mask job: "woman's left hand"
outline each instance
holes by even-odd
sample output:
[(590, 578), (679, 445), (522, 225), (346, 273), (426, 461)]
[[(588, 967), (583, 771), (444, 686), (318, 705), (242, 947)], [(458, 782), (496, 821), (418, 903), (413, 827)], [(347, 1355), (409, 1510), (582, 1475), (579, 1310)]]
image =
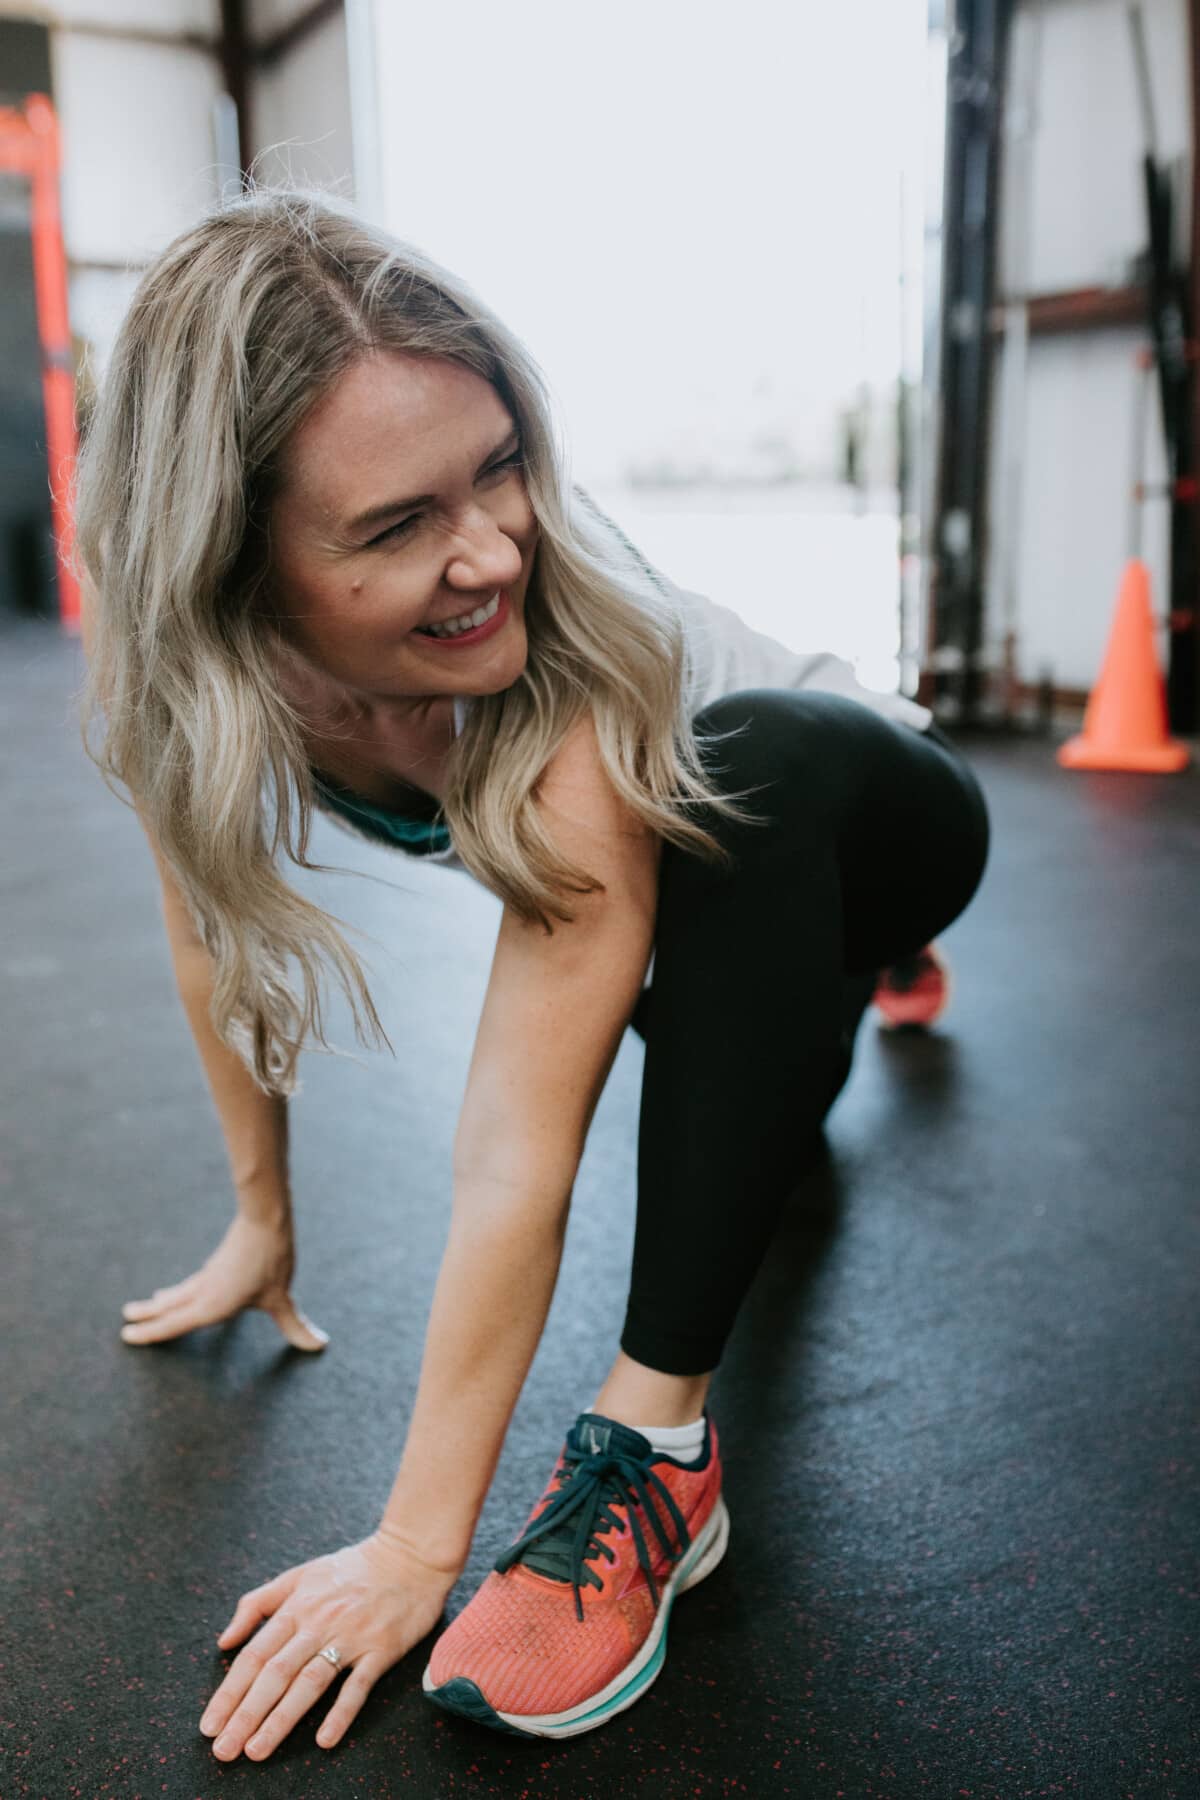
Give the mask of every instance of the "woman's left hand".
[[(199, 1729), (216, 1740), (213, 1752), (222, 1760), (233, 1760), (244, 1750), (254, 1761), (267, 1757), (342, 1673), (350, 1674), (316, 1735), (323, 1748), (336, 1745), (358, 1713), (375, 1682), (435, 1626), (458, 1574), (425, 1565), (415, 1554), (375, 1533), (362, 1541), (294, 1567), (241, 1597), (231, 1621), (216, 1641), (225, 1649), (242, 1641), (265, 1617), (270, 1619), (240, 1653), (205, 1710)], [(338, 1668), (318, 1653), (330, 1644), (341, 1654)]]

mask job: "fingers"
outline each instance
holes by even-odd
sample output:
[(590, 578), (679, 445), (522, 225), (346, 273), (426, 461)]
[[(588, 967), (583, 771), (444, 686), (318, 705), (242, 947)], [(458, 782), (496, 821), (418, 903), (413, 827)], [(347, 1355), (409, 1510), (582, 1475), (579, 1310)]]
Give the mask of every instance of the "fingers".
[[(294, 1619), (285, 1617), (272, 1620), (239, 1654), (205, 1711), (200, 1724), (203, 1733), (217, 1737), (213, 1748), (222, 1756), (240, 1754), (241, 1748), (289, 1685), (299, 1663), (312, 1653), (307, 1635), (297, 1639)], [(333, 1674), (327, 1659), (320, 1659)]]
[[(149, 1299), (126, 1302), (121, 1311), (127, 1322), (120, 1335), (125, 1342), (135, 1344), (160, 1342), (225, 1316), (225, 1312), (205, 1305), (198, 1285), (198, 1276), (193, 1276), (178, 1284), (157, 1290)], [(277, 1291), (247, 1304), (256, 1305), (274, 1319), (288, 1343), (299, 1350), (311, 1353), (322, 1351), (329, 1343), (329, 1334), (311, 1320), (297, 1307), (290, 1294)]]
[(289, 1343), (294, 1347), (305, 1351), (314, 1352), (324, 1349), (329, 1341), (329, 1335), (318, 1326), (314, 1325), (297, 1307), (289, 1295), (262, 1301), (262, 1307), (274, 1320)]
[(121, 1329), (120, 1335), (123, 1341), (133, 1344), (153, 1343), (176, 1337), (204, 1322), (192, 1302), (185, 1300), (139, 1322), (127, 1324)]
[(132, 1301), (125, 1304), (122, 1308), (122, 1315), (128, 1320), (142, 1319), (157, 1313), (167, 1306), (173, 1305), (188, 1296), (194, 1283), (194, 1276), (180, 1283), (156, 1290), (148, 1300)]
[(361, 1709), (371, 1689), (382, 1672), (381, 1659), (365, 1656), (351, 1670), (338, 1695), (336, 1702), (317, 1731), (316, 1742), (328, 1749), (338, 1742)]
[[(220, 1646), (227, 1649), (242, 1641), (262, 1620), (275, 1613), (292, 1592), (301, 1572), (302, 1565), (284, 1572), (279, 1576), (242, 1596), (229, 1623), (219, 1635), (217, 1641)], [(273, 1641), (266, 1651), (269, 1655), (275, 1646)]]
[[(217, 1697), (202, 1722), (201, 1730), (218, 1729), (213, 1752), (222, 1760), (231, 1760), (243, 1752), (255, 1761), (268, 1757), (331, 1685), (340, 1671), (319, 1654), (317, 1639), (301, 1631), (267, 1662), (222, 1728), (211, 1720)], [(382, 1669), (382, 1658), (367, 1656), (350, 1671), (339, 1695), (316, 1734), (318, 1743), (327, 1748), (337, 1743), (357, 1715)]]
[[(303, 1647), (297, 1649), (280, 1667), (285, 1686), (278, 1704), (263, 1706), (257, 1695), (257, 1685), (248, 1697), (243, 1709), (262, 1721), (247, 1739), (244, 1747), (247, 1755), (259, 1761), (271, 1753), (299, 1720), (328, 1689), (339, 1672), (328, 1660), (318, 1654), (318, 1647), (312, 1637), (305, 1637)], [(232, 1722), (222, 1737), (236, 1739)]]

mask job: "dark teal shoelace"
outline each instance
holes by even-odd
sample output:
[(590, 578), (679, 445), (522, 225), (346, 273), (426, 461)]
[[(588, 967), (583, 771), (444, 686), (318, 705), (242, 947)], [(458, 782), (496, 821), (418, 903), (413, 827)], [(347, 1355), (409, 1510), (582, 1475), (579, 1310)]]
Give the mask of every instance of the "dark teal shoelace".
[[(583, 1620), (582, 1585), (603, 1586), (601, 1574), (590, 1565), (602, 1554), (612, 1564), (616, 1554), (603, 1538), (612, 1531), (632, 1530), (637, 1555), (656, 1605), (660, 1596), (653, 1576), (651, 1555), (635, 1507), (640, 1505), (664, 1553), (674, 1562), (691, 1542), (684, 1518), (668, 1487), (650, 1466), (654, 1454), (645, 1437), (599, 1415), (584, 1414), (568, 1432), (562, 1468), (555, 1475), (558, 1491), (530, 1527), (493, 1565), (502, 1574), (517, 1562), (552, 1578), (572, 1583), (577, 1619)], [(664, 1501), (679, 1542), (672, 1543), (652, 1498), (657, 1493)], [(616, 1507), (624, 1508), (625, 1520), (618, 1516)]]

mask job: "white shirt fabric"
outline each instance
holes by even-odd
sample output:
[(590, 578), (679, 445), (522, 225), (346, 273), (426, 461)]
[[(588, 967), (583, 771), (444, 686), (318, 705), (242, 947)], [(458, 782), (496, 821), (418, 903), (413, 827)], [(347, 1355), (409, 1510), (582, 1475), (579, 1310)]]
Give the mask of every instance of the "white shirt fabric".
[(854, 699), (883, 716), (924, 731), (934, 718), (930, 709), (902, 695), (875, 691), (860, 684), (850, 662), (830, 652), (804, 653), (792, 651), (768, 635), (750, 627), (735, 611), (702, 595), (675, 588), (685, 612), (689, 640), (695, 660), (692, 714), (716, 698), (750, 688), (805, 689), (834, 693)]

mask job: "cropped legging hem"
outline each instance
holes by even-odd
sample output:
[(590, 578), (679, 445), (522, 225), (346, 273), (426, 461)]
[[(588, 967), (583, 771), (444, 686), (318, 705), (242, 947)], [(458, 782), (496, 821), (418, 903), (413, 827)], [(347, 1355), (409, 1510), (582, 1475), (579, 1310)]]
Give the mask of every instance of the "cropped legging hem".
[(631, 1021), (646, 1041), (638, 1133), (638, 1190), (632, 1273), (621, 1347), (630, 1357), (661, 1372), (690, 1376), (713, 1371), (778, 1222), (784, 1201), (818, 1151), (821, 1124), (849, 1075), (856, 1032), (881, 970), (924, 946), (963, 912), (983, 880), (991, 829), (982, 790), (966, 759), (934, 723), (923, 733), (848, 697), (809, 690), (749, 689), (715, 700), (693, 720), (701, 757), (714, 784), (754, 816), (740, 823), (705, 809), (700, 821), (733, 856), (729, 869), (665, 842), (660, 867), (653, 979)]

